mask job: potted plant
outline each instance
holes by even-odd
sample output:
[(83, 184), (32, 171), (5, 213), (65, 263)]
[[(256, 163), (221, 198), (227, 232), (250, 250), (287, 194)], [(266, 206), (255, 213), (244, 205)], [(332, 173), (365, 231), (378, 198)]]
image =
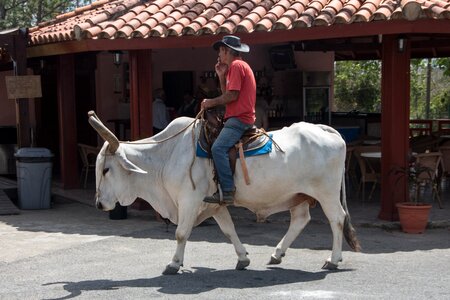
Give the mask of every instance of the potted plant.
[(393, 174), (398, 175), (396, 182), (396, 185), (403, 176), (407, 176), (409, 185), (409, 197), (410, 201), (406, 202), (400, 202), (396, 204), (398, 211), (400, 223), (403, 231), (407, 233), (423, 233), (427, 225), (429, 218), (429, 214), (432, 206), (431, 204), (422, 202), (420, 198), (420, 187), (423, 181), (423, 178), (430, 178), (431, 180), (434, 178), (433, 174), (434, 170), (415, 161), (411, 161), (408, 167), (406, 168), (397, 167), (392, 170)]

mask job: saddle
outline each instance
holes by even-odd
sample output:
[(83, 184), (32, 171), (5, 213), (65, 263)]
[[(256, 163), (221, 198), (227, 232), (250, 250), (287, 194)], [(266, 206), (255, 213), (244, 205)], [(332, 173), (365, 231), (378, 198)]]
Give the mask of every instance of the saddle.
[[(246, 131), (245, 131), (239, 142), (235, 146), (230, 148), (228, 153), (230, 161), (230, 165), (233, 175), (235, 172), (236, 162), (239, 152), (239, 157), (241, 161), (241, 165), (243, 169), (245, 179), (247, 184), (251, 184), (250, 183), (244, 157), (244, 152), (248, 152), (262, 147), (267, 143), (270, 138), (263, 129), (260, 129), (254, 126)], [(208, 155), (209, 158), (212, 158), (211, 148), (224, 126), (223, 114), (215, 110), (208, 110), (203, 112), (201, 129), (198, 144)], [(214, 179), (217, 183), (217, 176), (215, 171)]]

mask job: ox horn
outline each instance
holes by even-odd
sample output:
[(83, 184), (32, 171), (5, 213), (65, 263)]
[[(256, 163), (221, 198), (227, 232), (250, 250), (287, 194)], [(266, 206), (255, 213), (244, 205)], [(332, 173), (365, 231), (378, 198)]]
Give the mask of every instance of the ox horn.
[(103, 124), (97, 116), (94, 111), (89, 111), (88, 114), (89, 118), (88, 120), (90, 124), (97, 132), (103, 139), (109, 143), (108, 151), (113, 154), (115, 153), (119, 146), (119, 141), (115, 135)]

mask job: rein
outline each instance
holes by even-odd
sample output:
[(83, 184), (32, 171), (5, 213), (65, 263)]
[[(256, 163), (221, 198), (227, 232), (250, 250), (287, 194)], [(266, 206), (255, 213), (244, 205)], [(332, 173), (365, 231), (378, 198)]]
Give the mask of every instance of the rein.
[(201, 110), (197, 115), (194, 120), (178, 132), (168, 137), (158, 141), (139, 142), (133, 141), (134, 142), (126, 141), (119, 141), (120, 143), (129, 144), (157, 144), (162, 143), (171, 139), (177, 136), (186, 130), (191, 126), (197, 122), (199, 120), (200, 120), (203, 114), (203, 110)]
[[(200, 111), (196, 116), (193, 121), (186, 126), (178, 132), (168, 137), (158, 141), (138, 142), (120, 141), (118, 142), (125, 144), (159, 144), (167, 141), (177, 136), (186, 130), (193, 125), (199, 120), (203, 119), (203, 116), (204, 110), (200, 110)], [(194, 164), (196, 158), (195, 151), (195, 132), (196, 131), (192, 130), (192, 145), (194, 150), (193, 153), (193, 159), (191, 163), (189, 171), (190, 179), (192, 186), (195, 191), (196, 187), (192, 177), (192, 168)]]

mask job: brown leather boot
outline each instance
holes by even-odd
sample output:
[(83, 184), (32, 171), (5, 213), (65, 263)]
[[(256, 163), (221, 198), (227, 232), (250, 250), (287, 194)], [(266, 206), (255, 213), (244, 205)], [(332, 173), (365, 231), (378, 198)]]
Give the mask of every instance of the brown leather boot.
[(219, 191), (217, 191), (211, 196), (209, 196), (205, 197), (203, 201), (209, 203), (213, 203), (223, 205), (233, 205), (234, 201), (234, 199), (235, 191), (225, 191), (222, 193), (224, 198), (220, 199), (220, 195)]

